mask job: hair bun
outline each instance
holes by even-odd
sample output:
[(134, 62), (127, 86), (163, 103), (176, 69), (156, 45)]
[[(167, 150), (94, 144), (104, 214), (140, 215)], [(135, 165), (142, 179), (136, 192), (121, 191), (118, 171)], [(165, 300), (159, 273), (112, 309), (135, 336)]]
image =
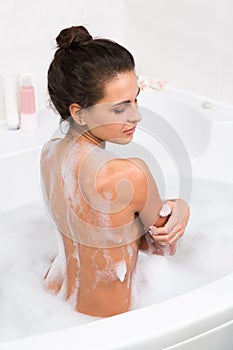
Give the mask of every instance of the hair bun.
[(72, 27), (64, 29), (60, 32), (56, 39), (57, 44), (59, 49), (66, 49), (71, 48), (80, 44), (84, 43), (93, 39), (85, 27), (81, 26), (72, 26)]

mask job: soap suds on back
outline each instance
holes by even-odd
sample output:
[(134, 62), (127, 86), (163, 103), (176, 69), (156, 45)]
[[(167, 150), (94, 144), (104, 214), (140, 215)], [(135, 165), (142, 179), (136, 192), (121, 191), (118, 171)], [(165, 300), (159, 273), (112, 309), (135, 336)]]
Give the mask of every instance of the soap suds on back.
[(127, 267), (125, 261), (121, 261), (117, 263), (115, 269), (117, 276), (122, 283), (124, 281), (127, 270)]

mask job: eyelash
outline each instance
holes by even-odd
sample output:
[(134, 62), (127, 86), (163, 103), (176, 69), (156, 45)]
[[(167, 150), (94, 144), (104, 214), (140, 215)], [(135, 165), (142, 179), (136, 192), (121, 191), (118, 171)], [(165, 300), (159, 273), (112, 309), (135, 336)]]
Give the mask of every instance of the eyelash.
[[(114, 112), (115, 114), (119, 114), (124, 112), (125, 111), (125, 107), (124, 107), (120, 109), (115, 109)], [(137, 99), (135, 99), (135, 103), (137, 103)]]
[(121, 108), (123, 109), (115, 109), (114, 112), (115, 114), (119, 114), (124, 112), (125, 110), (125, 108)]

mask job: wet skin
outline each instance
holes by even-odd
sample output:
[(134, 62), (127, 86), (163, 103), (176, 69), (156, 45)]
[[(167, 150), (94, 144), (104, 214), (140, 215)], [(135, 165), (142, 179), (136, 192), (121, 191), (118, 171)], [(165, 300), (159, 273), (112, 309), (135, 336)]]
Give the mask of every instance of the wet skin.
[[(44, 146), (41, 156), (41, 171), (45, 202), (48, 210), (62, 238), (65, 252), (65, 272), (62, 277), (59, 271), (51, 274), (52, 264), (44, 277), (44, 287), (56, 295), (63, 289), (66, 301), (72, 298), (76, 310), (89, 315), (104, 317), (126, 312), (131, 307), (132, 279), (135, 271), (139, 249), (148, 250), (155, 254), (164, 254), (163, 245), (153, 240), (147, 231), (151, 225), (163, 226), (168, 218), (159, 218), (159, 214), (162, 204), (155, 182), (146, 164), (140, 159), (134, 158), (126, 159), (109, 157), (105, 149), (105, 142), (108, 141), (122, 144), (126, 144), (132, 140), (134, 129), (141, 118), (137, 110), (137, 97), (138, 91), (137, 80), (134, 72), (120, 73), (117, 78), (106, 85), (104, 97), (95, 108), (83, 110), (76, 104), (69, 106), (73, 122), (66, 136), (62, 139), (55, 139), (50, 141)], [(171, 254), (175, 253), (175, 241), (171, 246)]]

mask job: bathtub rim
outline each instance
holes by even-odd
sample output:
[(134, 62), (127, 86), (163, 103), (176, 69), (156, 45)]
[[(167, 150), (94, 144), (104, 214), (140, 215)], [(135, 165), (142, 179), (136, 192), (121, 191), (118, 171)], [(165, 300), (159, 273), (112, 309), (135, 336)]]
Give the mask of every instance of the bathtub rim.
[[(172, 334), (182, 332), (182, 326), (185, 325), (189, 333), (182, 339), (184, 340), (197, 334), (196, 326), (201, 322), (205, 324), (205, 330), (202, 326), (202, 332), (209, 330), (224, 322), (229, 321), (229, 317), (233, 318), (233, 302), (232, 298), (233, 292), (233, 273), (232, 273), (185, 293), (153, 305), (131, 311), (125, 314), (118, 315), (108, 319), (105, 319), (69, 328), (7, 341), (0, 343), (0, 349), (15, 349), (23, 344), (24, 349), (45, 349), (53, 347), (56, 340), (56, 349), (62, 349), (66, 346), (69, 346), (71, 350), (76, 349), (77, 343), (81, 340), (85, 341), (86, 345), (82, 342), (82, 349), (123, 349), (127, 344), (126, 339), (123, 335), (132, 319), (134, 323), (134, 328), (130, 330), (132, 335), (129, 339), (128, 344), (139, 344), (143, 341), (152, 339), (157, 342), (158, 350), (165, 346), (169, 346), (182, 340), (179, 334), (178, 338), (173, 337), (173, 343), (164, 345), (168, 334)], [(152, 315), (160, 314), (162, 309), (163, 315), (163, 322), (159, 319), (153, 319), (153, 323), (149, 322)], [(35, 146), (30, 149), (20, 150), (17, 153), (26, 152), (36, 149), (41, 149), (43, 146)], [(106, 332), (106, 324), (108, 321), (108, 341), (103, 341), (103, 336)], [(180, 310), (169, 320), (171, 311), (176, 312), (180, 306)], [(122, 330), (122, 336), (115, 334), (115, 329)], [(16, 153), (11, 153), (3, 156), (8, 157)], [(203, 297), (205, 297), (206, 305), (203, 304)], [(90, 329), (94, 334), (90, 338)], [(170, 322), (166, 323), (166, 316)], [(144, 330), (142, 335), (139, 330)], [(152, 334), (156, 331), (156, 337)], [(113, 345), (113, 339), (117, 342)]]
[[(209, 120), (209, 115), (213, 110), (214, 106), (228, 110), (233, 112), (233, 102), (228, 102), (206, 95), (200, 94), (187, 90), (182, 89), (172, 85), (167, 85), (164, 89), (160, 90), (156, 89), (150, 89), (152, 88), (141, 90), (140, 96), (151, 96), (156, 95), (163, 96), (174, 99), (182, 103), (186, 106), (190, 106), (194, 107), (197, 111), (201, 112)], [(213, 103), (213, 107), (209, 108), (203, 108), (201, 103), (207, 101)], [(233, 122), (233, 113), (232, 115), (232, 120), (222, 121), (214, 121), (216, 123), (224, 123)], [(210, 121), (213, 121), (211, 118)]]
[[(205, 285), (180, 295), (150, 306), (130, 311), (126, 313), (80, 325), (68, 328), (16, 339), (7, 341), (0, 343), (0, 350), (15, 349), (22, 345), (24, 350), (35, 349), (47, 349), (53, 346), (56, 341), (56, 350), (64, 349), (64, 346), (69, 346), (69, 350), (76, 349), (77, 343), (82, 344), (82, 350), (93, 349), (111, 350), (115, 349), (126, 349), (126, 346), (136, 346), (146, 342), (152, 341), (157, 350), (173, 345), (191, 338), (215, 328), (233, 319), (233, 272)], [(159, 315), (157, 320), (155, 315)], [(133, 327), (128, 327), (133, 324)]]

